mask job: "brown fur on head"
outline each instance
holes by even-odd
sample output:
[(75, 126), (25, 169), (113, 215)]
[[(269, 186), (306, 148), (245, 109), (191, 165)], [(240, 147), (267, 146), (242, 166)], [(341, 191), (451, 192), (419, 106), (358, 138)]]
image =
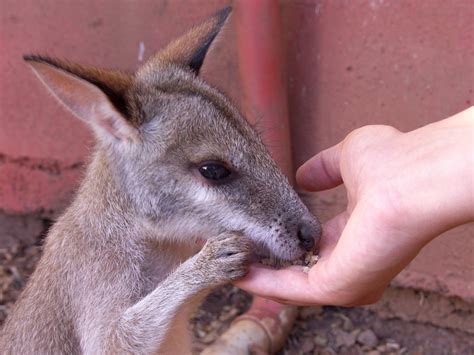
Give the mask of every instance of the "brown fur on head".
[(296, 259), (309, 247), (308, 242), (319, 235), (319, 224), (303, 205), (273, 161), (254, 130), (224, 96), (201, 80), (197, 74), (207, 51), (229, 13), (230, 9), (225, 9), (208, 21), (192, 30), (165, 48), (149, 60), (134, 74), (86, 67), (40, 56), (24, 57), (42, 81), (59, 100), (77, 116), (90, 124), (97, 135), (99, 155), (105, 158), (118, 191), (130, 201), (129, 207), (137, 223), (142, 224), (151, 232), (142, 237), (184, 241), (194, 238), (204, 239), (225, 230), (240, 230), (259, 245), (262, 251), (283, 259)]

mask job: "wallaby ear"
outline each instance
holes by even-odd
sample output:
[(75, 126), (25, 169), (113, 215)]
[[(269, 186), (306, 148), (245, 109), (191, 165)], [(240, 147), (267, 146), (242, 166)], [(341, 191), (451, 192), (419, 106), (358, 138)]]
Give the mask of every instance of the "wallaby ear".
[(119, 72), (100, 70), (96, 68), (81, 66), (46, 57), (36, 56), (24, 56), (24, 60), (30, 65), (34, 72), (56, 98), (75, 115), (92, 126), (99, 135), (120, 140), (127, 140), (136, 141), (138, 137), (138, 131), (131, 121), (127, 119), (127, 107), (124, 95), (132, 80), (127, 74)]
[(232, 9), (230, 6), (221, 10), (207, 21), (195, 27), (168, 45), (145, 63), (140, 72), (156, 71), (163, 63), (173, 63), (192, 70), (197, 75), (202, 65), (207, 52), (210, 46), (222, 27), (230, 13)]

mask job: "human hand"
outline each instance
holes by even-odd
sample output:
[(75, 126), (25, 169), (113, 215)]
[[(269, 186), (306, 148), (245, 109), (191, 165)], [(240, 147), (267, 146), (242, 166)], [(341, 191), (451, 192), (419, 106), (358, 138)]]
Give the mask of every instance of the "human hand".
[(309, 191), (321, 191), (344, 183), (348, 199), (347, 209), (326, 223), (323, 227), (318, 263), (305, 274), (300, 267), (274, 270), (254, 265), (246, 278), (235, 283), (239, 287), (258, 295), (286, 303), (301, 304), (325, 304), (349, 306), (373, 303), (380, 299), (387, 285), (418, 253), (425, 244), (446, 230), (474, 219), (474, 107), (452, 117), (407, 133), (402, 133), (389, 126), (367, 126), (352, 132), (340, 143), (318, 154), (304, 164), (297, 172), (297, 183)]

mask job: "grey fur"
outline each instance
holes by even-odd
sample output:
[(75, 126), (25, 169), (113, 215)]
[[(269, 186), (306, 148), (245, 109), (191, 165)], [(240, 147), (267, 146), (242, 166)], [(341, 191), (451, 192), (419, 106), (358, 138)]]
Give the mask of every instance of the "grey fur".
[[(98, 138), (97, 147), (75, 200), (53, 227), (46, 238), (43, 256), (3, 329), (0, 338), (0, 349), (6, 354), (112, 354), (125, 353), (144, 354), (157, 353), (182, 354), (190, 351), (187, 324), (189, 316), (209, 289), (245, 275), (255, 244), (261, 253), (288, 260), (296, 259), (304, 253), (297, 236), (302, 223), (318, 237), (320, 230), (318, 222), (308, 211), (277, 167), (254, 130), (224, 96), (205, 83), (186, 67), (193, 52), (208, 44), (206, 40), (222, 23), (222, 15), (197, 27), (152, 58), (134, 75), (84, 67), (44, 57), (26, 58), (42, 81), (68, 108), (91, 125)], [(222, 161), (233, 170), (232, 180), (222, 184), (210, 184), (198, 172), (199, 163), (210, 160)], [(200, 242), (206, 245), (199, 250)]]

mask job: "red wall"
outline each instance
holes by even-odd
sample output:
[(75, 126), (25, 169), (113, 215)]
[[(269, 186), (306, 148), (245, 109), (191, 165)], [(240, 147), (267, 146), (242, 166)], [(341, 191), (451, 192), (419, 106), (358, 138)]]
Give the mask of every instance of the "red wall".
[[(296, 167), (316, 152), (337, 142), (353, 129), (368, 124), (390, 124), (404, 131), (441, 119), (472, 105), (474, 76), (474, 10), (471, 0), (445, 1), (392, 1), (376, 0), (344, 1), (288, 0), (281, 3), (286, 34), (290, 114), (292, 129), (294, 162)], [(0, 0), (0, 111), (0, 210), (9, 214), (56, 214), (68, 202), (82, 172), (82, 166), (93, 144), (87, 129), (54, 101), (21, 60), (24, 53), (42, 53), (100, 66), (133, 69), (139, 64), (139, 44), (144, 43), (145, 58), (170, 40), (227, 3), (223, 0), (202, 1), (194, 0), (136, 0), (68, 1), (46, 0)], [(458, 227), (430, 245), (397, 280), (401, 285), (419, 287), (474, 300), (474, 267), (472, 262), (474, 225)], [(203, 70), (203, 76), (239, 102), (239, 91), (234, 32), (229, 25), (216, 45)], [(315, 196), (306, 194), (305, 199), (324, 220), (342, 208), (344, 203), (343, 191), (339, 189)]]

